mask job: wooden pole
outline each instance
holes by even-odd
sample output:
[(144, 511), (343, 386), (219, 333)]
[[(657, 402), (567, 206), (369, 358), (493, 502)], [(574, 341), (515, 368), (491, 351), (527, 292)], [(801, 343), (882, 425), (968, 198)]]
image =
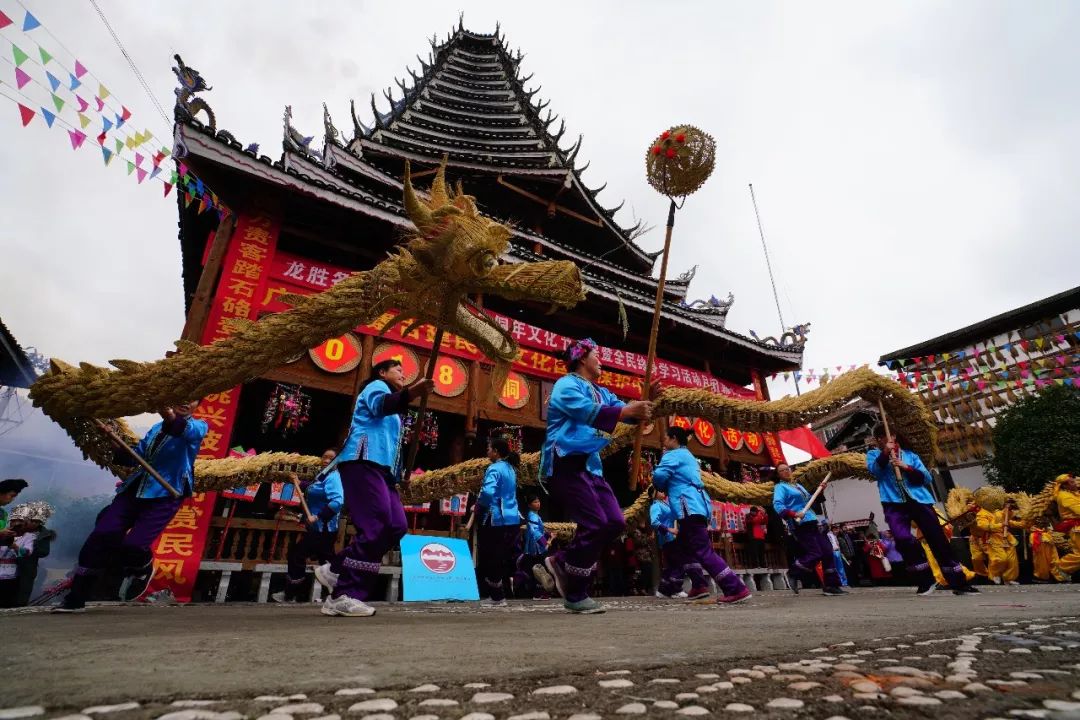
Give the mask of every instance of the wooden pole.
[[(416, 465), (416, 461), (419, 448), (421, 431), (430, 395), (430, 393), (422, 397), (419, 407), (417, 420), (409, 446), (403, 481), (408, 482)], [(436, 365), (439, 355), (444, 334), (444, 330), (440, 327), (436, 332), (432, 349), (425, 372), (425, 379), (429, 380), (433, 379)]]
[[(663, 252), (655, 302), (653, 319), (650, 333), (643, 390), (643, 399), (651, 399), (649, 396), (652, 380), (664, 293), (671, 240), (677, 206), (674, 200), (670, 200)], [(629, 486), (631, 491), (635, 491), (637, 487), (637, 481), (641, 465), (641, 454), (643, 438), (643, 425), (639, 424), (636, 432), (633, 449)]]
[(306, 499), (300, 485), (299, 480), (292, 483), (295, 489), (306, 520), (307, 517), (311, 515)]
[(821, 494), (831, 477), (831, 472), (829, 472), (821, 483), (811, 496), (806, 504), (801, 511), (802, 515), (806, 513)]
[(117, 446), (125, 451), (152, 477), (174, 498), (180, 497), (180, 493), (167, 481), (141, 456), (129, 445), (120, 438), (113, 430), (100, 420), (94, 419), (93, 421), (99, 429), (107, 435)]
[(209, 315), (212, 298), (236, 222), (236, 215), (229, 215), (218, 227), (214, 234), (207, 262), (202, 271), (193, 297), (190, 311), (181, 336), (184, 340), (195, 342), (201, 337), (205, 323)]
[[(881, 419), (884, 426), (887, 441), (891, 443), (894, 439), (889, 428), (887, 417), (881, 399), (878, 399), (878, 406)], [(896, 480), (903, 495), (908, 495), (906, 488), (903, 482), (902, 473), (899, 467), (895, 464), (893, 464), (894, 471)]]

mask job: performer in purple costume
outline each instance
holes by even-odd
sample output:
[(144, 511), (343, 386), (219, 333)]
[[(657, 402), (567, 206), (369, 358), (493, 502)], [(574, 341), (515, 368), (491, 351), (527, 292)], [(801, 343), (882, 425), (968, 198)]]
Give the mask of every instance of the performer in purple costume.
[(409, 402), (430, 392), (434, 384), (432, 380), (423, 379), (406, 388), (401, 363), (389, 358), (373, 365), (371, 376), (362, 387), (357, 397), (350, 431), (338, 458), (337, 468), (340, 474), (346, 506), (357, 531), (351, 543), (340, 556), (340, 572), (333, 585), (333, 591), (322, 607), (321, 613), (332, 616), (361, 617), (373, 615), (376, 610), (365, 603), (374, 591), (384, 554), (394, 547), (407, 530), (407, 523), (398, 492), (400, 477), (401, 414), (407, 409)]
[(651, 419), (653, 404), (647, 401), (636, 401), (625, 404), (607, 390), (595, 384), (602, 373), (596, 343), (586, 338), (569, 345), (565, 358), (569, 373), (554, 384), (548, 408), (547, 433), (541, 453), (540, 477), (550, 481), (551, 492), (561, 503), (565, 511), (577, 525), (573, 540), (559, 554), (546, 558), (545, 562), (568, 611), (587, 614), (604, 612), (604, 608), (588, 596), (588, 589), (602, 552), (626, 527), (623, 512), (604, 477), (599, 451), (611, 441), (609, 435), (621, 421), (631, 423)]

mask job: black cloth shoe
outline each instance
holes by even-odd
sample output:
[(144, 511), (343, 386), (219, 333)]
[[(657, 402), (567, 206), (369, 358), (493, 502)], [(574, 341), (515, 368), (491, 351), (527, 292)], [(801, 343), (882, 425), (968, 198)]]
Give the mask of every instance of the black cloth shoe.
[(849, 593), (839, 587), (827, 587), (823, 589), (823, 595), (830, 596), (841, 596), (846, 595)]
[(932, 582), (926, 585), (926, 583), (919, 585), (917, 589), (916, 594), (920, 596), (928, 596), (934, 593), (937, 588), (937, 584)]
[(981, 592), (975, 587), (970, 585), (966, 585), (952, 592), (956, 595), (978, 594)]
[(140, 569), (135, 571), (127, 576), (129, 581), (127, 586), (121, 596), (121, 600), (128, 602), (134, 601), (144, 594), (149, 585), (154, 573), (154, 567), (152, 561)]
[(787, 573), (787, 578), (790, 586), (795, 595), (799, 595), (799, 579), (790, 569)]

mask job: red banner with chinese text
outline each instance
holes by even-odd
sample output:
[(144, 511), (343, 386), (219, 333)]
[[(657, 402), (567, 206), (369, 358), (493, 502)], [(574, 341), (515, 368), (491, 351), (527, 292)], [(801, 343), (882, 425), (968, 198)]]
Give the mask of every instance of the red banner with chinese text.
[[(202, 337), (202, 344), (208, 344), (233, 334), (226, 321), (231, 318), (255, 320), (270, 274), (270, 264), (275, 252), (280, 223), (266, 214), (240, 214), (222, 266), (222, 273)], [(217, 493), (198, 493), (187, 499), (153, 545), (155, 573), (146, 594), (168, 588), (179, 602), (190, 602), (206, 542)], [(223, 458), (228, 454), (240, 391), (238, 387), (203, 398), (194, 416), (206, 421), (209, 428), (198, 457)]]
[[(352, 273), (347, 269), (284, 253), (277, 253), (272, 262), (271, 275), (275, 282), (285, 283), (289, 292), (320, 292), (334, 286)], [(684, 387), (702, 388), (733, 397), (755, 397), (752, 391), (698, 370), (658, 358), (655, 370), (656, 376), (662, 383)], [(537, 350), (540, 357), (549, 358), (549, 363), (555, 360), (549, 353), (558, 355), (569, 345), (571, 339), (554, 332), (516, 320), (485, 309), (486, 314), (492, 318), (518, 342), (526, 351)], [(643, 376), (645, 372), (646, 358), (641, 354), (600, 346), (599, 351), (601, 363), (612, 370), (628, 373), (634, 376)], [(556, 377), (566, 372), (561, 371), (551, 376)], [(634, 397), (641, 397), (639, 389)], [(429, 335), (435, 336), (433, 328)]]

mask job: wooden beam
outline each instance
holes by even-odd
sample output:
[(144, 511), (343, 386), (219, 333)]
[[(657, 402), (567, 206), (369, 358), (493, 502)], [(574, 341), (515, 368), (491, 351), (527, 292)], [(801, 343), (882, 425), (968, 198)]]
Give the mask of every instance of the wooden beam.
[(549, 209), (553, 206), (555, 210), (569, 216), (579, 220), (599, 227), (603, 227), (603, 222), (599, 219), (593, 219), (557, 204), (507, 181), (501, 174), (497, 179), (498, 184), (502, 185), (515, 192)]
[(236, 224), (236, 214), (231, 214), (217, 227), (206, 264), (202, 270), (181, 337), (186, 341), (199, 342), (212, 305), (212, 301), (232, 233)]

